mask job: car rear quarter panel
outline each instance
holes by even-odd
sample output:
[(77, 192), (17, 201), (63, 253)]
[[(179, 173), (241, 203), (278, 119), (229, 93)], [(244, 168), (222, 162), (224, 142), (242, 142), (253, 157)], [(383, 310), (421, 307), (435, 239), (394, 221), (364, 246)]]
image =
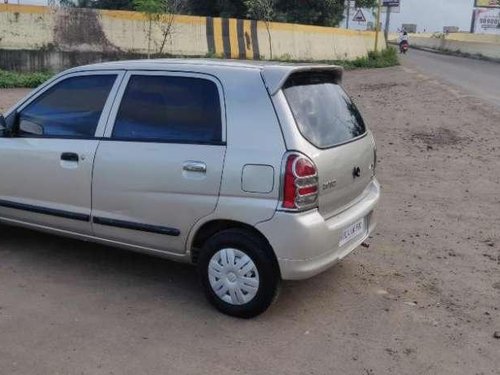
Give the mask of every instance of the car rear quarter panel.
[[(198, 228), (209, 221), (221, 219), (237, 221), (254, 226), (258, 223), (271, 219), (276, 211), (280, 195), (280, 182), (282, 158), (286, 150), (282, 132), (271, 100), (258, 69), (228, 69), (215, 72), (223, 85), (226, 105), (227, 129), (227, 148), (222, 178), (219, 201), (216, 209), (211, 215), (200, 220), (193, 229), (187, 245), (189, 250), (192, 239)], [(256, 192), (244, 191), (242, 184), (243, 171), (247, 165), (258, 166), (265, 166), (262, 178), (272, 178), (270, 191)], [(270, 167), (273, 171), (272, 175), (268, 173)]]

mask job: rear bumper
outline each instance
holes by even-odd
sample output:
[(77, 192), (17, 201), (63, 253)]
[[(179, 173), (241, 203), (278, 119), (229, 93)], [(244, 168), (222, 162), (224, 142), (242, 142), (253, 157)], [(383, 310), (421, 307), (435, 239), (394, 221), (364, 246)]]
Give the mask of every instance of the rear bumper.
[[(260, 224), (256, 226), (266, 237), (275, 251), (278, 261), (282, 278), (286, 280), (296, 280), (309, 278), (324, 271), (345, 257), (360, 245), (370, 234), (375, 229), (376, 223), (374, 211), (380, 197), (380, 186), (375, 178), (364, 192), (360, 201), (345, 211), (326, 220), (317, 210), (297, 214), (284, 212), (279, 212), (269, 221)], [(343, 230), (364, 217), (365, 219), (366, 231), (340, 247), (340, 240)]]

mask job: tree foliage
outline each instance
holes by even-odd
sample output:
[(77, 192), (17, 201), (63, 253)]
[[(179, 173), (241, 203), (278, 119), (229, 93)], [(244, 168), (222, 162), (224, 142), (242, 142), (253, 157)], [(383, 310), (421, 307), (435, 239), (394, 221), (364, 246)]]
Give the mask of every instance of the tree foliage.
[(71, 7), (91, 8), (102, 9), (128, 10), (134, 10), (133, 0), (59, 0), (59, 4), (62, 6)]
[(275, 17), (275, 12), (276, 0), (246, 0), (245, 4), (247, 8), (249, 17), (264, 21), (266, 29), (268, 36), (268, 40), (270, 52), (270, 58), (273, 59), (272, 36), (270, 30), (270, 23)]
[(158, 28), (161, 34), (161, 42), (156, 49), (158, 54), (163, 54), (168, 39), (171, 35), (174, 28), (174, 20), (176, 15), (184, 11), (186, 4), (186, 0), (133, 0), (133, 3), (135, 10), (144, 13), (147, 19), (148, 31), (147, 29), (148, 41), (148, 57), (151, 57), (154, 28)]

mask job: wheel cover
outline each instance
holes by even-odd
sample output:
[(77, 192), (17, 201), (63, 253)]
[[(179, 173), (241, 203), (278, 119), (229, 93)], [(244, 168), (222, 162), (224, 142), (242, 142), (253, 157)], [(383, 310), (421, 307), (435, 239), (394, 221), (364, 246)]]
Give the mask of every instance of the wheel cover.
[(215, 253), (209, 262), (208, 275), (210, 284), (213, 291), (219, 298), (227, 303), (234, 305), (242, 305), (247, 303), (254, 299), (259, 289), (260, 282), (257, 267), (250, 257), (240, 250), (231, 248), (224, 248)]

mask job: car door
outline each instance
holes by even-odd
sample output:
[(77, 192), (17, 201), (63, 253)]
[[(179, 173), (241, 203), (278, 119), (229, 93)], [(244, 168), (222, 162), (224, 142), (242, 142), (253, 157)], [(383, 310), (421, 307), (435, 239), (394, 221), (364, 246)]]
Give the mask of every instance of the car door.
[(7, 114), (7, 122), (12, 125), (11, 136), (0, 138), (0, 217), (5, 221), (17, 222), (84, 234), (91, 234), (90, 214), (91, 210), (91, 183), (93, 162), (98, 143), (98, 138), (103, 135), (107, 117), (111, 108), (113, 96), (117, 90), (124, 72), (93, 72), (64, 75), (36, 93), (14, 110)]
[(215, 210), (218, 199), (225, 153), (225, 115), (222, 87), (218, 81), (210, 76), (198, 74), (157, 72), (128, 72), (125, 78), (112, 111), (104, 139), (97, 150), (94, 169), (92, 194), (93, 204), (93, 228), (96, 236), (135, 246), (174, 253), (184, 253), (188, 232), (195, 223)]

